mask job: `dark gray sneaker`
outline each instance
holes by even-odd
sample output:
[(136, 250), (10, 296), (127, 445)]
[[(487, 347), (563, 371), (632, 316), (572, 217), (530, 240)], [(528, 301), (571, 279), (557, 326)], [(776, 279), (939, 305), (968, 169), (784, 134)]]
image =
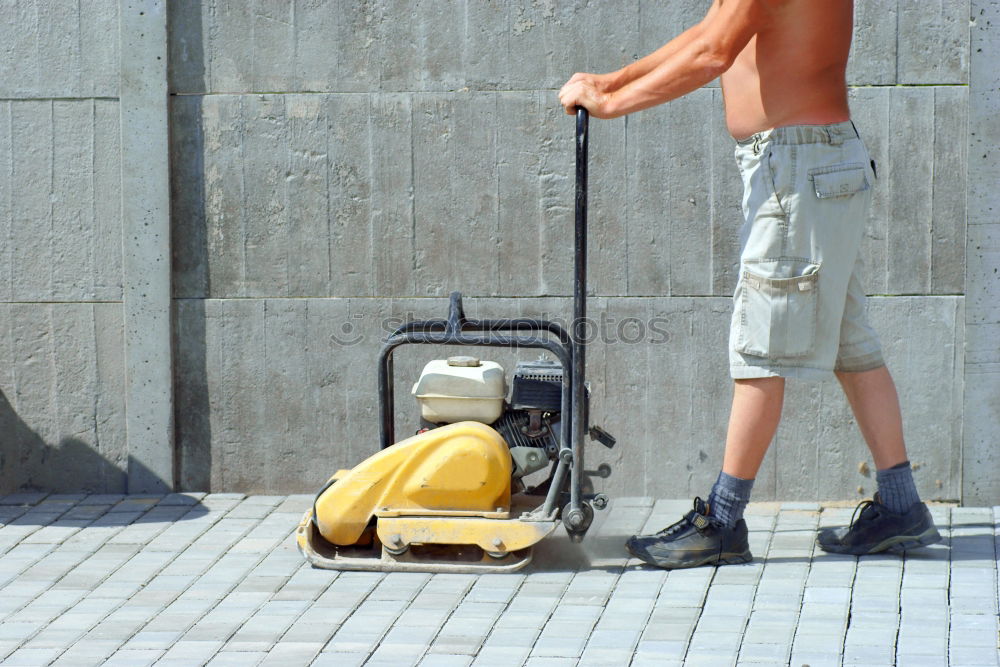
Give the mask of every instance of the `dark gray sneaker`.
[(731, 528), (709, 515), (708, 506), (699, 498), (695, 498), (693, 509), (678, 522), (653, 535), (643, 536), (636, 535), (629, 538), (625, 545), (629, 553), (649, 564), (666, 569), (690, 568), (705, 565), (717, 565), (749, 562), (752, 558), (748, 542), (748, 531), (745, 521), (741, 519)]
[(936, 543), (941, 539), (926, 504), (918, 501), (903, 514), (892, 513), (882, 502), (877, 492), (872, 500), (863, 501), (856, 509), (850, 526), (822, 529), (817, 538), (818, 547), (828, 552), (858, 555), (872, 554), (886, 551), (899, 552)]

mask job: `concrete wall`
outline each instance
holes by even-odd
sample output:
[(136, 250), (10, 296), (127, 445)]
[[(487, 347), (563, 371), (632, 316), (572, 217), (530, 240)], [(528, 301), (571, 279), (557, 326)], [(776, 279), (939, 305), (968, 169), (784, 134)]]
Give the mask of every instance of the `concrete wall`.
[(968, 296), (966, 320), (967, 341), (965, 365), (965, 422), (963, 460), (963, 497), (976, 502), (996, 502), (1000, 495), (1000, 455), (997, 444), (1000, 439), (1000, 276), (1000, 193), (995, 176), (1000, 166), (1000, 126), (997, 122), (997, 114), (1000, 109), (1000, 69), (997, 65), (997, 55), (1000, 51), (1000, 2), (977, 1), (973, 4), (971, 16), (971, 82), (969, 124), (969, 169), (966, 289)]
[(0, 60), (0, 399), (0, 494), (26, 488), (122, 492), (126, 487), (127, 447), (125, 433), (122, 297), (118, 10), (116, 2), (90, 2), (82, 12), (75, 3), (20, 0), (3, 3), (0, 37), (5, 53)]
[[(173, 373), (177, 486), (190, 489), (292, 492), (314, 490), (333, 469), (351, 465), (376, 448), (375, 356), (386, 327), (406, 317), (443, 316), (449, 290), (463, 290), (470, 314), (571, 316), (573, 122), (556, 107), (555, 89), (576, 70), (608, 71), (656, 47), (701, 17), (701, 2), (537, 3), (477, 2), (194, 2), (168, 2), (174, 334)], [(620, 437), (615, 451), (594, 446), (588, 468), (609, 460), (616, 473), (595, 483), (609, 492), (673, 497), (706, 493), (720, 463), (731, 386), (726, 369), (725, 336), (737, 262), (739, 183), (722, 119), (720, 90), (713, 84), (680, 101), (624, 119), (591, 124), (591, 313), (606, 329), (590, 349), (588, 372), (594, 387), (594, 419)], [(980, 317), (966, 308), (966, 193), (970, 188), (970, 66), (970, 2), (944, 0), (934, 3), (856, 3), (856, 37), (849, 75), (852, 110), (880, 171), (864, 250), (872, 310), (899, 385), (918, 484), (927, 497), (996, 502), (988, 484), (970, 495), (964, 449), (967, 425), (966, 320)], [(792, 384), (785, 419), (754, 490), (758, 499), (858, 498), (874, 491), (873, 475), (858, 472), (865, 448), (836, 384)], [(403, 348), (396, 363), (400, 433), (414, 429), (417, 409), (406, 395), (430, 348)], [(20, 420), (47, 443), (62, 437), (51, 407), (23, 407), (9, 399)], [(996, 470), (987, 432), (979, 439), (977, 467)], [(14, 383), (0, 376), (0, 388), (9, 398)]]

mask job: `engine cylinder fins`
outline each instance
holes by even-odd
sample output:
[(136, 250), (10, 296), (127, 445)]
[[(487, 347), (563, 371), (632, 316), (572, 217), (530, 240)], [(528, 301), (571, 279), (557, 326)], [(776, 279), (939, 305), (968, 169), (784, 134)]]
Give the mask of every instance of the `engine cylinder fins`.
[(555, 361), (543, 360), (518, 362), (512, 376), (511, 403), (515, 409), (538, 409), (550, 412), (557, 412), (561, 410), (562, 383), (563, 371), (561, 364)]
[(492, 425), (503, 437), (510, 448), (519, 447), (538, 447), (548, 450), (557, 445), (557, 440), (554, 425), (558, 420), (537, 411), (534, 416), (525, 410), (506, 409)]

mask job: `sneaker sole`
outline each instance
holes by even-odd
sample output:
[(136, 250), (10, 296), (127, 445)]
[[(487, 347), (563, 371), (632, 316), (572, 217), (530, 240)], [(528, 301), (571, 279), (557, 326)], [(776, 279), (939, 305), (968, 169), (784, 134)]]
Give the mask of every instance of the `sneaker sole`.
[(626, 544), (626, 550), (634, 557), (648, 564), (665, 569), (683, 569), (711, 565), (740, 564), (750, 562), (753, 558), (750, 550), (740, 553), (733, 552), (707, 556), (699, 560), (686, 561), (650, 560), (634, 552)]
[(871, 547), (864, 545), (849, 547), (843, 547), (839, 545), (826, 545), (817, 543), (822, 550), (833, 553), (856, 555), (868, 555), (889, 551), (893, 553), (902, 553), (906, 551), (940, 542), (942, 538), (934, 526), (917, 535), (910, 536), (906, 535), (889, 538)]

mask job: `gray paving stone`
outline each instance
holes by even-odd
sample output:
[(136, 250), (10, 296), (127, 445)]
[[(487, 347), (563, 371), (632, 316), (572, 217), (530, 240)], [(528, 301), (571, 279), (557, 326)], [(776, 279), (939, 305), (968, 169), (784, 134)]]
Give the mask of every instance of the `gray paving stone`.
[(185, 492), (183, 493), (172, 493), (165, 496), (160, 500), (159, 505), (164, 506), (173, 506), (175, 505), (188, 507), (198, 505), (200, 501), (206, 494), (202, 492)]
[(490, 633), (483, 645), (483, 650), (490, 648), (530, 649), (534, 644), (537, 638), (540, 633), (539, 629), (523, 628), (503, 628), (495, 627)]
[(163, 650), (134, 650), (120, 649), (110, 656), (104, 664), (116, 667), (141, 667), (154, 664), (160, 658), (164, 652)]
[(897, 653), (897, 665), (908, 667), (937, 667), (948, 664), (949, 659), (947, 652), (937, 655), (925, 655), (905, 653)]
[(532, 657), (576, 658), (581, 656), (587, 641), (586, 637), (573, 636), (567, 631), (558, 634), (548, 634), (543, 633), (536, 641), (530, 653)]
[(465, 655), (456, 655), (432, 654), (425, 657), (418, 662), (419, 667), (468, 667), (473, 661), (473, 657)]
[(160, 663), (176, 661), (188, 664), (204, 664), (223, 647), (223, 641), (198, 641), (182, 640), (175, 643), (161, 656)]
[(783, 502), (779, 505), (782, 512), (791, 511), (814, 512), (819, 512), (822, 510), (820, 503), (810, 502)]
[(40, 627), (35, 623), (28, 622), (12, 623), (5, 623), (0, 624), (0, 641), (9, 640), (23, 641), (38, 631)]
[(408, 601), (412, 600), (431, 578), (429, 574), (415, 573), (389, 573), (369, 595), (369, 600), (403, 600)]
[(788, 665), (809, 665), (809, 667), (841, 667), (841, 660), (839, 654), (826, 652), (792, 652)]
[(633, 655), (632, 651), (627, 649), (603, 648), (587, 648), (577, 664), (577, 667), (617, 667), (628, 664), (631, 660)]
[(508, 667), (511, 665), (523, 665), (527, 660), (530, 653), (530, 648), (523, 648), (500, 646), (488, 646), (484, 645), (475, 658), (472, 663), (473, 667)]
[(369, 656), (369, 652), (357, 653), (327, 652), (321, 652), (314, 660), (311, 664), (314, 667), (359, 667), (365, 663)]
[(416, 650), (412, 647), (398, 646), (386, 646), (382, 645), (377, 647), (365, 663), (366, 666), (375, 665), (382, 667), (415, 667), (423, 654), (423, 650)]
[(702, 615), (699, 619), (695, 630), (696, 634), (705, 635), (712, 633), (720, 633), (729, 634), (738, 633), (742, 634), (744, 632), (748, 618), (748, 613), (728, 615), (720, 614), (708, 614)]
[(790, 596), (786, 594), (773, 593), (758, 593), (755, 597), (753, 604), (753, 611), (763, 610), (774, 611), (794, 611), (800, 608), (800, 602), (797, 596)]
[(615, 630), (628, 631), (642, 628), (646, 626), (652, 611), (652, 600), (648, 600), (645, 605), (640, 599), (633, 605), (621, 605), (621, 609), (608, 606), (595, 627), (596, 630)]
[(684, 659), (684, 663), (685, 667), (693, 666), (706, 667), (712, 667), (722, 665), (730, 665), (735, 664), (737, 657), (738, 649), (734, 648), (730, 649), (713, 647), (709, 648), (689, 649)]
[(779, 621), (765, 621), (755, 620), (756, 613), (751, 619), (744, 634), (744, 643), (783, 644), (791, 645), (795, 632), (797, 619), (793, 618)]
[(639, 655), (633, 658), (630, 667), (682, 667), (683, 663), (681, 659), (666, 659)]
[(267, 655), (259, 664), (271, 667), (290, 667), (294, 665), (309, 665), (320, 652), (323, 647), (322, 642), (280, 642), (271, 648)]
[[(451, 605), (434, 608), (419, 607), (412, 605), (397, 618), (396, 624), (411, 627), (429, 627), (440, 628), (445, 622), (450, 615), (453, 609), (458, 605), (460, 601), (456, 599)], [(315, 607), (312, 609), (325, 609)]]
[[(0, 650), (12, 660), (27, 661), (56, 651), (56, 663), (77, 665), (156, 660), (163, 665), (248, 663), (289, 664), (406, 664), (520, 665), (533, 664), (617, 665), (668, 664), (749, 664), (820, 664), (844, 651), (844, 664), (933, 664), (996, 664), (996, 561), (984, 556), (994, 552), (997, 536), (974, 534), (981, 529), (966, 514), (957, 561), (940, 554), (854, 558), (802, 555), (811, 545), (817, 518), (804, 509), (757, 514), (761, 532), (778, 529), (767, 559), (744, 566), (690, 571), (574, 569), (491, 576), (357, 573), (314, 570), (303, 562), (291, 539), (295, 513), (277, 516), (288, 500), (272, 497), (216, 496), (200, 517), (187, 518), (202, 506), (128, 498), (53, 498), (45, 507), (61, 511), (34, 512), (28, 519), (42, 525), (3, 526), (0, 541), (11, 540), (0, 558), (0, 572), (17, 571), (0, 582)], [(102, 514), (113, 503), (123, 511)], [(21, 512), (21, 505), (0, 505)]]
[(24, 493), (17, 493), (0, 496), (0, 505), (16, 505), (31, 506), (36, 505), (50, 494), (42, 492), (26, 492)]
[(878, 645), (869, 645), (847, 644), (843, 648), (844, 663), (856, 663), (889, 665), (893, 663), (895, 655), (895, 649), (891, 642)]
[(552, 657), (530, 657), (524, 667), (575, 667), (578, 661), (574, 658)]
[(60, 655), (53, 665), (84, 665), (103, 664), (107, 657), (114, 653), (120, 645), (120, 642), (109, 640), (98, 640), (82, 639)]
[(880, 629), (886, 631), (895, 631), (899, 625), (899, 617), (897, 613), (890, 611), (889, 612), (878, 610), (873, 611), (866, 608), (862, 608), (857, 610), (852, 610), (851, 617), (851, 626), (864, 629)]
[(894, 628), (876, 627), (866, 627), (861, 624), (856, 624), (852, 622), (851, 626), (848, 630), (846, 638), (846, 645), (851, 646), (890, 646), (895, 644), (897, 636)]
[(918, 656), (946, 656), (948, 652), (948, 639), (947, 634), (939, 634), (921, 635), (916, 633), (905, 635), (901, 633), (896, 642), (897, 655)]
[(431, 645), (428, 649), (428, 653), (433, 654), (439, 653), (448, 654), (475, 655), (478, 651), (483, 643), (484, 637), (483, 633), (476, 632), (472, 634), (453, 632), (446, 634), (440, 634)]
[(244, 667), (247, 665), (255, 665), (265, 658), (267, 654), (263, 652), (220, 651), (206, 664), (210, 667)]
[(731, 651), (738, 652), (740, 646), (743, 638), (742, 632), (738, 631), (732, 631), (728, 632), (716, 632), (708, 633), (696, 632), (692, 637), (688, 649), (689, 655), (692, 651), (700, 653), (708, 653), (723, 652), (727, 654)]
[(539, 609), (522, 609), (512, 610), (509, 608), (496, 622), (494, 627), (498, 628), (510, 629), (524, 628), (540, 630), (545, 624), (549, 618), (552, 610), (557, 602), (553, 601)]
[(383, 646), (389, 645), (410, 647), (412, 649), (426, 649), (438, 633), (439, 628), (435, 626), (408, 626), (400, 624), (392, 627), (382, 639), (380, 644)]
[(84, 634), (84, 630), (60, 629), (53, 629), (51, 625), (41, 630), (28, 641), (22, 645), (23, 648), (34, 649), (55, 649), (64, 650), (80, 639)]
[(843, 635), (836, 631), (831, 632), (828, 627), (827, 631), (819, 630), (812, 632), (805, 632), (797, 631), (793, 643), (793, 653), (812, 653), (841, 654), (844, 643)]
[(46, 665), (52, 662), (59, 654), (59, 650), (54, 648), (44, 648), (30, 649), (16, 649), (3, 660), (3, 665), (20, 666), (31, 666)]
[(995, 646), (991, 647), (960, 647), (952, 646), (949, 651), (949, 660), (952, 665), (972, 666), (987, 665), (994, 666), (1000, 664), (1000, 657)]
[(791, 642), (783, 643), (752, 643), (744, 642), (740, 647), (738, 660), (741, 664), (746, 663), (763, 663), (786, 664), (791, 651)]
[(645, 626), (641, 635), (640, 645), (647, 641), (659, 642), (657, 641), (678, 642), (687, 643), (694, 631), (695, 621), (685, 623), (659, 623), (651, 622)]

